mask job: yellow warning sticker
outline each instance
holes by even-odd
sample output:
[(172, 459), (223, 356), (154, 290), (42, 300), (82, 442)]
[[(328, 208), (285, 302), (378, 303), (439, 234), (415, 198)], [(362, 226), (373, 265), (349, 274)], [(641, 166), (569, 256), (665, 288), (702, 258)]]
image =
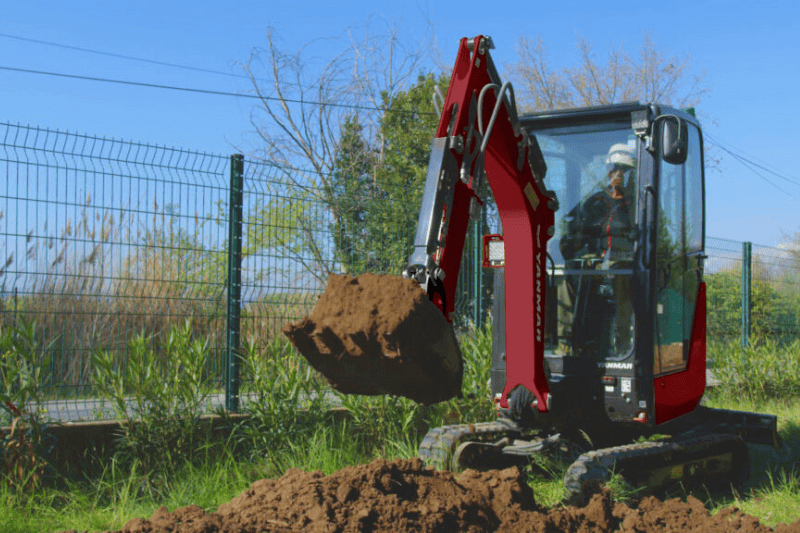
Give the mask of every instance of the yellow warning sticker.
[(538, 206), (539, 202), (538, 196), (536, 194), (532, 184), (530, 182), (524, 187), (524, 192), (527, 198), (533, 209), (536, 210)]

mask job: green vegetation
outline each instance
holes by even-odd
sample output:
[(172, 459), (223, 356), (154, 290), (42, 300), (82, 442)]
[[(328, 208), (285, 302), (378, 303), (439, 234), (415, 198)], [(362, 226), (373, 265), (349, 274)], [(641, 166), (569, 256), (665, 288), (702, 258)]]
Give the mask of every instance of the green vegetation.
[[(465, 420), (485, 419), (492, 415), (488, 383), (490, 361), (491, 335), (488, 327), (478, 329), (462, 337), (466, 360), (465, 397), (425, 408), (403, 398), (338, 396), (349, 416), (337, 416), (330, 411), (332, 396), (326, 384), (285, 341), (275, 341), (267, 352), (257, 350), (253, 342), (246, 343), (242, 360), (246, 374), (253, 377), (243, 392), (257, 395), (243, 404), (244, 418), (229, 419), (231, 430), (227, 439), (221, 442), (198, 430), (198, 410), (209, 389), (208, 377), (201, 372), (209, 347), (195, 339), (189, 324), (171, 329), (160, 342), (140, 336), (131, 341), (126, 365), (107, 352), (94, 353), (96, 385), (124, 423), (116, 450), (101, 458), (102, 470), (97, 474), (77, 481), (52, 471), (46, 483), (21, 486), (8, 477), (0, 487), (0, 519), (9, 529), (20, 532), (67, 529), (98, 530), (121, 527), (130, 517), (149, 516), (161, 505), (173, 508), (191, 503), (212, 509), (236, 495), (257, 479), (280, 476), (289, 468), (318, 469), (328, 473), (377, 458), (414, 457), (427, 427)], [(142, 397), (130, 409), (121, 400), (130, 394)], [(6, 469), (15, 458), (6, 451), (1, 458)], [(36, 456), (46, 465), (46, 454)]]
[(756, 337), (751, 339), (748, 347), (743, 349), (739, 340), (708, 342), (708, 358), (713, 361), (714, 371), (718, 378), (725, 383), (724, 389), (732, 399), (739, 397), (748, 398), (766, 398), (775, 399), (800, 397), (800, 338), (780, 344), (771, 337)]
[(123, 361), (112, 352), (97, 351), (93, 357), (93, 382), (99, 395), (112, 403), (116, 419), (122, 422), (122, 432), (118, 445), (118, 453), (128, 463), (150, 474), (145, 490), (156, 489), (174, 475), (181, 462), (192, 457), (199, 417), (206, 411), (206, 401), (215, 380), (205, 372), (208, 355), (208, 342), (193, 338), (191, 324), (187, 321), (183, 327), (171, 329), (158, 344), (140, 334), (129, 342), (129, 349)]
[[(751, 335), (756, 337), (777, 339), (781, 341), (795, 339), (800, 325), (800, 294), (797, 283), (798, 269), (794, 267), (785, 271), (770, 267), (770, 262), (757, 256), (753, 260), (750, 310), (751, 316)], [(709, 338), (733, 338), (737, 340), (741, 339), (742, 307), (742, 267), (737, 266), (706, 275), (708, 307), (707, 325)]]
[[(430, 151), (430, 139), (434, 136), (438, 120), (430, 97), (436, 85), (447, 87), (447, 78), (428, 75), (419, 77), (413, 86), (392, 96), (382, 94), (382, 106), (385, 110), (380, 119), (377, 146), (371, 146), (358, 116), (349, 116), (340, 129), (339, 142), (331, 175), (325, 187), (325, 196), (331, 204), (333, 216), (332, 230), (336, 256), (344, 271), (353, 274), (365, 272), (401, 272), (413, 244), (413, 224), (416, 220), (426, 177)], [(376, 242), (383, 243), (378, 247), (369, 245)]]
[(48, 364), (47, 347), (41, 347), (36, 336), (36, 324), (21, 324), (11, 328), (0, 328), (0, 376), (2, 380), (0, 390), (0, 409), (2, 413), (2, 425), (10, 428), (2, 437), (2, 461), (0, 470), (9, 489), (17, 492), (34, 491), (39, 488), (45, 474), (47, 465), (45, 458), (48, 450), (44, 441), (45, 419), (41, 407), (43, 375)]
[[(95, 353), (97, 379), (106, 383), (101, 388), (126, 424), (116, 450), (101, 458), (101, 470), (82, 479), (69, 478), (51, 470), (34, 484), (19, 483), (7, 475), (0, 489), (0, 519), (9, 529), (20, 532), (64, 529), (97, 530), (120, 528), (132, 517), (149, 516), (162, 504), (172, 509), (194, 503), (210, 510), (231, 499), (258, 478), (281, 476), (289, 467), (330, 472), (378, 458), (413, 458), (428, 427), (468, 421), (487, 420), (493, 417), (489, 388), (491, 327), (474, 328), (461, 337), (466, 367), (463, 397), (425, 408), (405, 399), (385, 397), (338, 396), (347, 416), (330, 411), (332, 396), (326, 384), (285, 341), (274, 341), (267, 352), (257, 349), (253, 342), (245, 343), (243, 365), (251, 379), (245, 391), (256, 395), (242, 406), (247, 417), (230, 419), (227, 440), (214, 439), (197, 429), (198, 410), (210, 385), (202, 370), (209, 346), (196, 340), (189, 325), (173, 328), (158, 343), (141, 336), (131, 341), (129, 362), (123, 370), (108, 353)], [(783, 364), (777, 385), (767, 386), (769, 376), (748, 375), (753, 384), (732, 380), (706, 394), (709, 406), (777, 414), (784, 448), (777, 450), (761, 446), (751, 446), (753, 476), (741, 492), (722, 492), (703, 488), (690, 491), (712, 510), (734, 505), (772, 525), (798, 519), (793, 509), (799, 508), (800, 415), (791, 405), (800, 390), (800, 370), (797, 366), (797, 345), (783, 348), (764, 342), (742, 352), (734, 345), (712, 344), (711, 352), (721, 376), (734, 376), (750, 368)], [(564, 495), (562, 481), (569, 458), (539, 457), (529, 469), (529, 478), (540, 505), (556, 505)], [(617, 475), (609, 485), (618, 499), (632, 499), (637, 494)], [(2, 338), (3, 348), (25, 351), (24, 329)], [(9, 453), (8, 434), (3, 443), (3, 472), (8, 472), (9, 465), (29, 467)], [(146, 397), (127, 412), (119, 401), (122, 394), (132, 392)], [(142, 447), (143, 439), (151, 439), (169, 452)], [(46, 450), (37, 449), (40, 465), (46, 466)], [(675, 489), (670, 496), (687, 497), (689, 490)], [(168, 354), (174, 365), (165, 365), (159, 354)]]

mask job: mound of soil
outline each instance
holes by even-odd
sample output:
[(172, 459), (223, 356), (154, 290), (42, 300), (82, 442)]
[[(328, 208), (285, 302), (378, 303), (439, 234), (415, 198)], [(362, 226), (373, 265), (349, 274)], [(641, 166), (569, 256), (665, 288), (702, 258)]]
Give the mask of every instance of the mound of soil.
[(452, 327), (415, 281), (398, 276), (367, 274), (358, 276), (332, 275), (310, 316), (301, 321), (284, 325), (283, 331), (309, 363), (329, 380), (333, 388), (347, 394), (380, 395), (386, 394), (408, 397), (422, 404), (431, 404), (449, 399), (460, 394), (463, 368), (462, 356)]
[[(625, 532), (769, 532), (774, 530), (734, 508), (725, 509), (711, 516), (700, 500), (690, 497), (686, 503), (676, 499), (663, 501), (649, 496), (633, 507), (613, 502), (607, 492), (595, 495), (586, 507), (539, 508), (522, 472), (517, 468), (488, 472), (466, 471), (458, 476), (424, 467), (419, 459), (375, 462), (346, 468), (328, 476), (292, 469), (280, 478), (259, 480), (244, 492), (211, 514), (194, 505), (170, 512), (162, 507), (149, 519), (130, 520), (119, 533), (184, 533), (393, 532), (545, 532), (578, 531), (587, 533), (620, 531)], [(779, 524), (774, 531), (785, 533), (800, 532), (799, 521), (791, 525)]]

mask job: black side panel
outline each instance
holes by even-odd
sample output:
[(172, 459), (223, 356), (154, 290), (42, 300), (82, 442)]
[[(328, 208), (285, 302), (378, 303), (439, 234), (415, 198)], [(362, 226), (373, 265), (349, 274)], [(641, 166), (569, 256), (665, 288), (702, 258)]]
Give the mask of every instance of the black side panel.
[(493, 342), (492, 355), (492, 363), (491, 386), (493, 396), (502, 393), (505, 385), (506, 377), (505, 309), (504, 272), (504, 268), (498, 268), (494, 270), (494, 294), (492, 312), (492, 338)]

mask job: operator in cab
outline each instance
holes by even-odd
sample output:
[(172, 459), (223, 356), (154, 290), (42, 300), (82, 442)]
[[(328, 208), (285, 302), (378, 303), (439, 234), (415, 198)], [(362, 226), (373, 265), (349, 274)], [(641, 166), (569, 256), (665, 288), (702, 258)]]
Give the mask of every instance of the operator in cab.
[[(635, 182), (636, 163), (628, 144), (618, 143), (612, 146), (605, 157), (606, 169), (604, 187), (576, 205), (566, 216), (566, 234), (561, 238), (560, 248), (568, 273), (559, 288), (559, 337), (562, 343), (560, 350), (573, 356), (584, 350), (595, 352), (602, 358), (621, 356), (632, 347), (633, 333), (632, 329), (633, 309), (631, 295), (631, 275), (613, 273), (615, 269), (631, 268), (633, 257), (633, 239), (632, 232), (635, 216), (632, 199)], [(582, 332), (578, 337), (572, 334)]]

